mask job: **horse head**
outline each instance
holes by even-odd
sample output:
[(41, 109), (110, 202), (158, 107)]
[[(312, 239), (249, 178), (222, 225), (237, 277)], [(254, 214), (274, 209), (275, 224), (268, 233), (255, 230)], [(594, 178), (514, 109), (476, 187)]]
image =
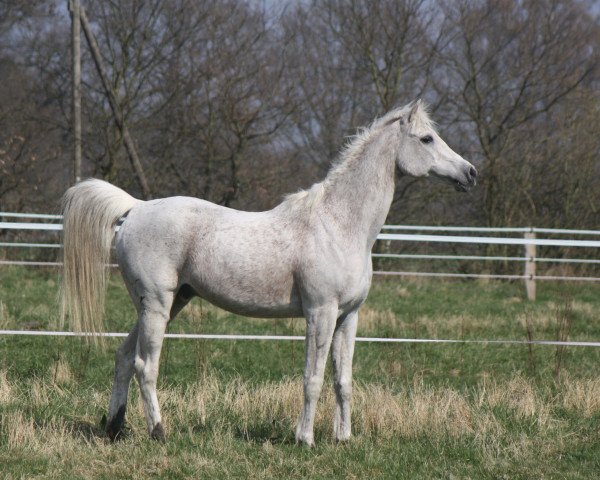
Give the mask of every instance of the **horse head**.
[(418, 100), (411, 104), (395, 111), (391, 112), (383, 118), (385, 126), (392, 129), (396, 136), (400, 136), (396, 160), (396, 164), (401, 174), (416, 177), (423, 177), (432, 176), (451, 183), (459, 191), (466, 191), (476, 185), (477, 171), (474, 166), (451, 149), (439, 135), (422, 102)]

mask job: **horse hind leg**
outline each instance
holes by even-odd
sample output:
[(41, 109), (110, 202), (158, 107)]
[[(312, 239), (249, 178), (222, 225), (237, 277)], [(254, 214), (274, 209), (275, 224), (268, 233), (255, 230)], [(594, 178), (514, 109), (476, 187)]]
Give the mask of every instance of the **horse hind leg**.
[[(144, 406), (144, 411), (149, 433), (152, 438), (161, 441), (165, 441), (165, 433), (161, 421), (161, 416), (156, 389), (159, 367), (160, 355), (165, 331), (170, 318), (171, 302), (163, 302), (144, 299), (140, 316), (134, 364), (134, 369), (139, 385)], [(170, 304), (165, 309), (165, 303)]]
[[(110, 402), (106, 432), (112, 442), (122, 438), (125, 422), (125, 416), (131, 379), (134, 375), (138, 341), (138, 332), (143, 314), (139, 313), (140, 322), (135, 325), (126, 339), (118, 349), (116, 353), (114, 380)], [(194, 292), (184, 284), (175, 297), (169, 313), (169, 320), (173, 319), (194, 296)], [(153, 436), (164, 440), (164, 432), (161, 426), (156, 429)], [(132, 296), (138, 312), (142, 312), (142, 300)], [(157, 353), (160, 355), (160, 346)], [(154, 426), (150, 432), (154, 432)]]
[(165, 302), (172, 305), (168, 308), (163, 308), (164, 303), (156, 301), (154, 307), (143, 308), (143, 312), (140, 316), (140, 331), (137, 342), (134, 367), (140, 388), (144, 405), (144, 410), (150, 436), (154, 439), (163, 442), (167, 439), (162, 424), (159, 404), (156, 391), (156, 387), (159, 370), (160, 355), (165, 332), (167, 326), (187, 304), (194, 296), (194, 291), (185, 284), (170, 302)]
[(108, 420), (106, 428), (106, 432), (109, 438), (113, 441), (117, 440), (122, 437), (125, 421), (125, 417), (129, 388), (131, 379), (134, 373), (134, 363), (138, 332), (137, 322), (125, 340), (116, 352), (115, 371), (112, 392), (109, 407)]

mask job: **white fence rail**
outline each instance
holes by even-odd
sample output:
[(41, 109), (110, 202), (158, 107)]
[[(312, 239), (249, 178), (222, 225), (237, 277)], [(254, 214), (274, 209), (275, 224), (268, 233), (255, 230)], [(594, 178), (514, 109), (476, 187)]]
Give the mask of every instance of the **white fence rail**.
[[(393, 225), (386, 225), (378, 236), (378, 240), (390, 242), (416, 242), (420, 244), (466, 244), (520, 246), (524, 247), (524, 256), (472, 255), (419, 254), (374, 253), (372, 257), (396, 260), (406, 259), (415, 260), (434, 260), (522, 262), (525, 267), (522, 273), (508, 274), (439, 272), (407, 271), (375, 271), (375, 275), (387, 275), (425, 277), (507, 279), (512, 280), (525, 280), (529, 298), (535, 298), (535, 284), (536, 280), (599, 282), (600, 277), (591, 275), (536, 275), (536, 264), (546, 263), (589, 265), (600, 265), (600, 258), (583, 258), (541, 257), (536, 255), (536, 247), (591, 248), (596, 249), (600, 248), (600, 234), (600, 230), (556, 229), (529, 227), (500, 227), (496, 228), (480, 227)], [(52, 232), (62, 231), (62, 215), (0, 212), (0, 220), (15, 219), (21, 221), (0, 221), (0, 230)], [(18, 242), (0, 242), (0, 248), (12, 249), (21, 248), (60, 249), (61, 243)], [(0, 260), (0, 265), (23, 265), (49, 267), (60, 266), (60, 262), (52, 261)], [(522, 237), (455, 235), (454, 233), (522, 234)], [(554, 235), (587, 236), (593, 239), (553, 238), (537, 238), (538, 234)], [(450, 232), (451, 234), (397, 233), (398, 232)]]
[[(535, 275), (535, 263), (548, 263), (590, 265), (600, 264), (600, 258), (537, 257), (535, 247), (600, 248), (600, 240), (590, 240), (538, 238), (536, 234), (583, 236), (600, 236), (600, 230), (553, 229), (529, 227), (515, 228), (510, 227), (504, 228), (429, 226), (398, 225), (386, 225), (377, 240), (428, 243), (525, 246), (524, 256), (415, 254), (373, 253), (374, 258), (421, 260), (487, 261), (520, 262), (525, 263), (525, 274), (504, 274), (398, 271), (375, 271), (379, 275), (398, 275), (422, 277), (479, 278), (525, 280), (530, 298), (535, 297), (535, 280), (600, 281), (600, 277), (588, 276)], [(357, 341), (364, 342), (387, 343), (499, 344), (600, 347), (600, 342), (559, 341), (543, 340), (538, 341), (514, 340), (415, 339), (360, 337)], [(23, 221), (0, 221), (0, 230), (49, 232), (51, 236), (62, 230), (61, 215), (7, 213), (0, 212), (0, 219), (39, 220), (35, 222)], [(304, 336), (260, 335), (177, 334), (167, 334), (166, 338), (189, 339), (237, 340), (276, 340), (299, 341), (304, 340)], [(88, 335), (84, 333), (46, 331), (0, 330), (0, 335), (67, 336), (75, 337)], [(0, 248), (12, 249), (21, 248), (60, 249), (63, 245), (56, 243), (15, 242), (0, 242)], [(435, 232), (509, 234), (522, 234), (523, 237), (474, 236), (470, 235), (436, 235), (417, 233), (387, 233), (392, 232)], [(0, 265), (20, 265), (50, 267), (61, 266), (60, 262), (0, 260)], [(108, 337), (125, 337), (127, 333), (114, 332), (102, 334)]]
[[(409, 338), (363, 337), (356, 337), (356, 342), (381, 343), (424, 343), (447, 344), (523, 345), (567, 346), (584, 347), (600, 347), (600, 342), (588, 341), (531, 340), (502, 339), (496, 340), (474, 339), (443, 339)], [(163, 338), (180, 339), (207, 340), (248, 340), (271, 341), (305, 341), (305, 336), (287, 335), (262, 335), (240, 334), (206, 334), (166, 333)], [(65, 331), (6, 330), (0, 330), (0, 335), (31, 336), (62, 337), (80, 337), (99, 336), (107, 338), (125, 338), (130, 334), (126, 332), (108, 332), (97, 334), (84, 333)]]

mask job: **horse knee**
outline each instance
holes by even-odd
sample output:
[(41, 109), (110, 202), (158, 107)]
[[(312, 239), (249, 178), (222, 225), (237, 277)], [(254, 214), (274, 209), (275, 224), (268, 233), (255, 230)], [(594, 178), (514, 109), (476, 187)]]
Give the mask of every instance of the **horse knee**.
[(137, 376), (138, 375), (139, 376), (143, 374), (145, 363), (143, 359), (139, 356), (136, 355), (134, 362), (134, 368)]
[(312, 398), (319, 396), (322, 386), (323, 380), (316, 376), (312, 376), (304, 382), (304, 387), (306, 395)]

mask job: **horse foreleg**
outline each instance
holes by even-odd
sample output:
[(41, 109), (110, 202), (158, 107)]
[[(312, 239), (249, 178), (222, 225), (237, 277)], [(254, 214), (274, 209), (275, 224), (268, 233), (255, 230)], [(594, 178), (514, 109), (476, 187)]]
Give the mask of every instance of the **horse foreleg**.
[(332, 342), (332, 361), (334, 381), (334, 388), (336, 396), (336, 410), (334, 420), (334, 433), (336, 441), (344, 441), (349, 439), (351, 435), (351, 408), (352, 386), (352, 364), (358, 317), (358, 311), (354, 311), (343, 317), (340, 318), (337, 323)]
[(134, 362), (138, 331), (137, 323), (130, 332), (127, 338), (118, 349), (116, 353), (115, 370), (112, 392), (109, 407), (108, 420), (106, 430), (108, 436), (113, 441), (119, 438), (122, 434), (125, 421), (125, 416), (130, 382), (134, 372)]
[(139, 325), (134, 365), (136, 376), (140, 387), (149, 434), (153, 439), (165, 441), (165, 434), (162, 424), (156, 389), (159, 367), (160, 354), (165, 331), (169, 318), (169, 309), (156, 308), (145, 305), (142, 309)]
[(314, 438), (313, 429), (316, 406), (322, 387), (327, 356), (330, 348), (337, 315), (337, 305), (333, 305), (310, 310), (306, 312), (307, 328), (305, 347), (304, 392), (304, 404), (295, 435), (296, 441), (314, 447)]

